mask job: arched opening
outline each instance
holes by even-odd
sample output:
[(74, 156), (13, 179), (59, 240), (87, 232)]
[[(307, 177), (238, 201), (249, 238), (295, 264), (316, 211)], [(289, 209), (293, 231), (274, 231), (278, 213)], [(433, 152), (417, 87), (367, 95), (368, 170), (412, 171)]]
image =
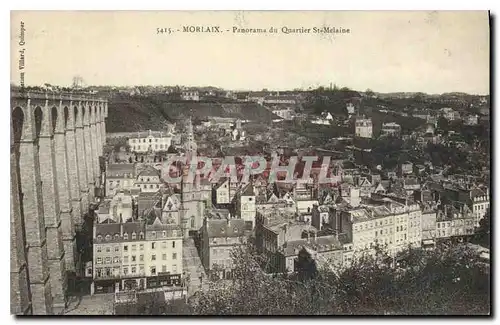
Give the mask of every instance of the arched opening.
[(22, 137), (24, 124), (24, 114), (21, 108), (17, 107), (13, 110), (12, 115), (12, 119), (13, 135), (14, 137), (13, 142), (18, 145)]
[(52, 121), (51, 127), (52, 125), (52, 133), (55, 132), (57, 124), (57, 120), (58, 116), (57, 108), (56, 107), (52, 107), (51, 110), (51, 115)]
[(22, 140), (24, 131), (24, 113), (21, 107), (16, 107), (13, 111), (11, 116), (12, 120), (14, 152), (16, 164), (16, 168), (15, 172), (18, 180), (17, 185), (17, 189), (19, 196), (19, 204), (21, 224), (23, 242), (23, 243), (26, 248), (26, 243), (24, 214), (23, 196), (21, 180), (20, 159), (20, 141)]
[(34, 113), (35, 121), (35, 136), (34, 136), (36, 143), (38, 143), (38, 139), (40, 135), (42, 127), (43, 115), (42, 109), (38, 106), (37, 106)]
[(85, 117), (85, 107), (82, 106), (81, 109), (81, 115), (82, 115), (81, 119), (82, 123)]
[(64, 130), (66, 130), (68, 120), (69, 116), (69, 110), (67, 106), (65, 106), (64, 109)]
[(78, 110), (77, 106), (76, 107), (75, 105), (73, 110), (74, 112), (74, 116), (75, 124), (78, 118)]

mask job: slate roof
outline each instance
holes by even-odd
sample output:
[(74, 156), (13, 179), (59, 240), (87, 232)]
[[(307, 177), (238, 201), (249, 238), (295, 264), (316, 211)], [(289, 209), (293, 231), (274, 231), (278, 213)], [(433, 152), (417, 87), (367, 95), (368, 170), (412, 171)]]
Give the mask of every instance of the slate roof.
[(219, 220), (215, 219), (211, 219), (207, 221), (206, 230), (207, 228), (207, 234), (209, 238), (228, 237), (239, 237), (244, 236), (245, 223), (243, 219), (223, 219)]

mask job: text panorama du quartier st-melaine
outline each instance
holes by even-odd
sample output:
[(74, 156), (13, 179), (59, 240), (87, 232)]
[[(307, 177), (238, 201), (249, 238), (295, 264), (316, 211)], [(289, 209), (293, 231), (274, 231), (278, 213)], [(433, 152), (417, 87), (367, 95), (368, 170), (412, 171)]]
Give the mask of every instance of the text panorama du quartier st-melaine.
[[(348, 34), (352, 31), (348, 28), (330, 26), (318, 27), (307, 28), (303, 27), (297, 28), (287, 27), (285, 26), (278, 29), (274, 27), (268, 28), (244, 28), (233, 26), (231, 30), (228, 30), (233, 33), (248, 34), (271, 33), (296, 34), (306, 34), (313, 33), (320, 34), (324, 33), (337, 34)], [(194, 26), (183, 26), (183, 32), (198, 33), (217, 33), (225, 30), (219, 26)]]

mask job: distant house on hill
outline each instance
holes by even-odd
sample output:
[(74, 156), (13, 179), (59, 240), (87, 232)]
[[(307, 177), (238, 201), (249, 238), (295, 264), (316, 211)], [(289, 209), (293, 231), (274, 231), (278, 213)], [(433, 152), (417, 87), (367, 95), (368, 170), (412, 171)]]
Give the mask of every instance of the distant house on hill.
[(191, 101), (198, 101), (200, 100), (200, 96), (198, 91), (196, 90), (186, 90), (181, 92), (181, 96), (182, 100)]

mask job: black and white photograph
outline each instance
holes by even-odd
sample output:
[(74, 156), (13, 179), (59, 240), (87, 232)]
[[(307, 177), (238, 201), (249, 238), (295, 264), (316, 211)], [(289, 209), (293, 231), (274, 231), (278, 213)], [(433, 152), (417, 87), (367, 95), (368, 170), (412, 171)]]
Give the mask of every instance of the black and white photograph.
[(10, 11), (10, 315), (105, 316), (435, 316), (492, 316), (492, 275), (490, 271), (490, 217), (492, 138), (490, 86), (490, 12), (485, 11)]

